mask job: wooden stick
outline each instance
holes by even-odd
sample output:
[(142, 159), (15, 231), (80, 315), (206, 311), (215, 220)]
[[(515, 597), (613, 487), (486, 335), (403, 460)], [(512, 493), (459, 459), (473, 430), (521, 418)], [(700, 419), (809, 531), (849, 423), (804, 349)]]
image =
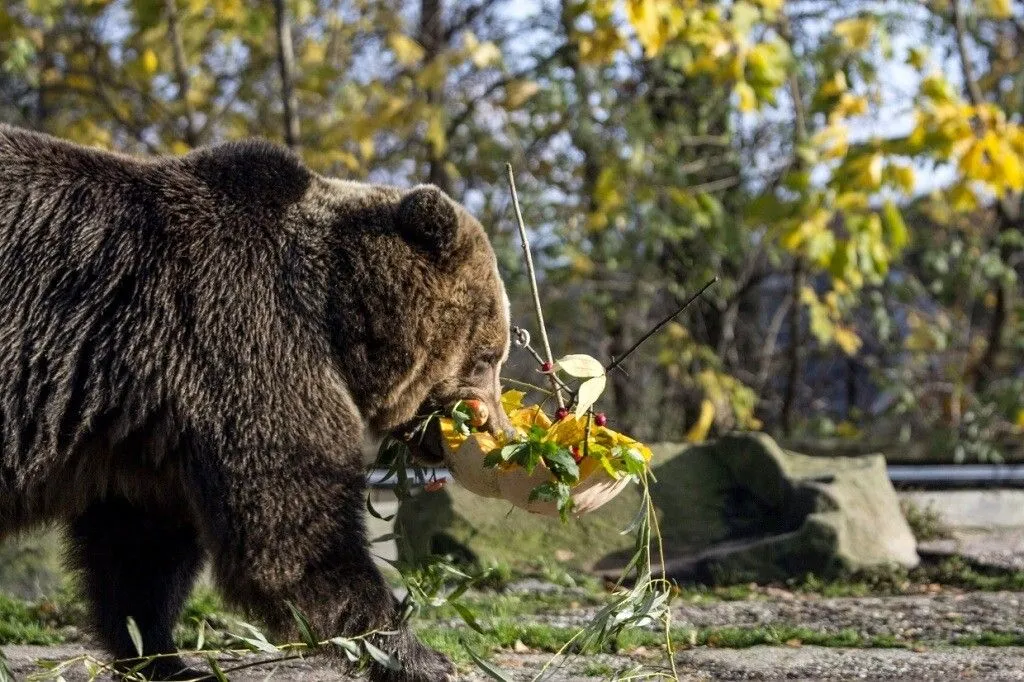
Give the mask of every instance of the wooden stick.
[(547, 334), (539, 295), (539, 291), (531, 253), (519, 202), (511, 163), (506, 163), (508, 183), (510, 187), (514, 210), (520, 235), (532, 292), (535, 313), (547, 362), (551, 367), (549, 377), (559, 408), (564, 408), (565, 404), (558, 382), (555, 376), (554, 361)]

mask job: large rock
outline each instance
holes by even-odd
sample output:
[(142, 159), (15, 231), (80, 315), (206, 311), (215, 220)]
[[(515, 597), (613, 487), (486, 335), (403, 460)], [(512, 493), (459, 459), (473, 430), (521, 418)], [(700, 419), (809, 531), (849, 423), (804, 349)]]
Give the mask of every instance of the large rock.
[[(812, 457), (785, 451), (764, 434), (734, 434), (701, 446), (663, 444), (654, 446), (652, 498), (656, 506), (666, 555), (666, 568), (676, 579), (720, 582), (777, 580), (811, 573), (824, 576), (889, 564), (911, 567), (918, 563), (914, 538), (901, 513), (882, 456)], [(615, 575), (632, 554), (633, 538), (621, 535), (640, 507), (639, 489), (634, 485), (597, 512), (563, 526), (559, 520), (536, 517), (497, 500), (479, 498), (451, 484), (442, 492), (418, 495), (400, 506), (397, 528), (408, 540), (399, 544), (401, 558), (415, 559), (430, 553), (454, 553), (469, 560), (498, 561), (518, 565), (557, 560), (601, 574)]]

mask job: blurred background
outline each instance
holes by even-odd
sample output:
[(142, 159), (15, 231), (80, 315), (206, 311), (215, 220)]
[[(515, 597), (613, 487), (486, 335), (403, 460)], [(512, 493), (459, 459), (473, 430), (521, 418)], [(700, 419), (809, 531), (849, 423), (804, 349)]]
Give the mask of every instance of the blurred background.
[[(765, 430), (808, 452), (884, 451), (892, 461), (994, 462), (1024, 458), (1024, 336), (1020, 335), (1024, 162), (1024, 7), (1010, 0), (932, 1), (458, 0), (8, 0), (0, 11), (0, 120), (100, 147), (138, 154), (184, 154), (191, 148), (255, 135), (287, 143), (322, 174), (391, 184), (437, 183), (481, 219), (496, 244), (519, 324), (535, 329), (504, 172), (512, 162), (537, 256), (554, 353), (585, 352), (606, 360), (621, 352), (714, 275), (722, 281), (626, 363), (601, 404), (615, 427), (648, 441), (699, 440), (736, 428)], [(536, 383), (533, 362), (524, 352), (508, 375)]]

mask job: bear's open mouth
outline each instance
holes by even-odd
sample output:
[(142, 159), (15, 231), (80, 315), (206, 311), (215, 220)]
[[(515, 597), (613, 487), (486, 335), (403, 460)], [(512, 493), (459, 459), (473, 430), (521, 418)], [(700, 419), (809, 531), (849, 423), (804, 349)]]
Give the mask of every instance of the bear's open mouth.
[(418, 416), (395, 431), (396, 435), (409, 449), (411, 455), (418, 464), (429, 466), (438, 466), (444, 463), (444, 453), (439, 418), (435, 414), (428, 416)]

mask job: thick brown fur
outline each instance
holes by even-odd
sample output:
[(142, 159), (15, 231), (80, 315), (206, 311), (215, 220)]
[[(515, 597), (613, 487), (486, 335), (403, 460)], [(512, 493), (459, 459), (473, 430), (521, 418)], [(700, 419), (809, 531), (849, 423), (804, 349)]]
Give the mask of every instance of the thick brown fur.
[[(46, 521), (67, 522), (74, 566), (82, 570), (99, 637), (117, 658), (134, 655), (125, 620), (131, 615), (140, 626), (146, 655), (173, 652), (171, 629), (203, 558), (207, 556), (228, 599), (261, 616), (280, 637), (294, 636), (285, 601), (294, 603), (324, 636), (398, 627), (399, 634), (378, 641), (404, 663), (402, 673), (373, 668), (373, 679), (440, 680), (451, 670), (445, 658), (422, 646), (398, 621), (395, 599), (371, 561), (364, 534), (362, 442), (408, 423), (424, 404), (445, 404), (459, 397), (479, 397), (498, 409), (498, 371), (508, 351), (507, 304), (491, 248), (479, 223), (434, 187), (403, 190), (328, 179), (311, 172), (288, 150), (260, 141), (232, 143), (173, 158), (139, 159), (85, 148), (0, 124), (0, 532), (0, 536)], [(172, 657), (147, 671), (159, 679), (173, 678), (182, 662)]]

